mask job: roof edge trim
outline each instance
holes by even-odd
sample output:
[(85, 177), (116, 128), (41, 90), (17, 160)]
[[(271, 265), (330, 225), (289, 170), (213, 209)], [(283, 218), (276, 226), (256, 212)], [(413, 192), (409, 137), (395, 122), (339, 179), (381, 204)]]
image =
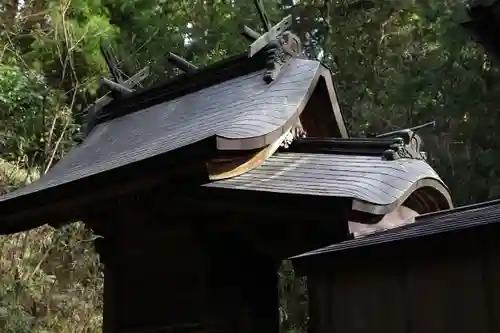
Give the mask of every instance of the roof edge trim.
[(209, 175), (209, 180), (214, 181), (235, 177), (250, 171), (260, 166), (271, 156), (275, 153), (286, 138), (292, 128), (289, 128), (285, 133), (280, 136), (278, 140), (271, 144), (252, 154), (242, 162), (237, 164), (237, 160), (228, 164), (224, 165), (226, 163), (217, 163), (216, 159), (206, 163)]
[(451, 196), (447, 187), (442, 181), (437, 179), (426, 177), (417, 180), (395, 201), (388, 205), (380, 205), (367, 202), (357, 199), (353, 199), (352, 206), (353, 210), (359, 211), (375, 215), (384, 215), (389, 213), (401, 205), (414, 193), (420, 189), (428, 187), (437, 191), (445, 200), (448, 204), (449, 207), (442, 209), (452, 209), (453, 207)]
[(321, 63), (320, 75), (324, 78), (330, 97), (331, 105), (338, 128), (342, 138), (349, 138), (349, 134), (346, 125), (346, 123), (339, 105), (337, 95), (336, 88), (333, 79), (332, 80), (333, 75), (332, 71), (326, 66)]
[[(314, 76), (313, 80), (304, 97), (298, 106), (298, 107), (292, 116), (276, 129), (273, 131), (264, 135), (239, 139), (221, 136), (217, 136), (216, 141), (218, 151), (219, 150), (247, 150), (258, 149), (274, 143), (299, 121), (301, 115), (318, 84), (321, 77), (325, 78), (325, 81), (328, 82), (328, 78), (324, 76), (324, 72), (320, 63)], [(346, 131), (344, 135), (348, 135)], [(275, 84), (280, 82), (278, 80)]]

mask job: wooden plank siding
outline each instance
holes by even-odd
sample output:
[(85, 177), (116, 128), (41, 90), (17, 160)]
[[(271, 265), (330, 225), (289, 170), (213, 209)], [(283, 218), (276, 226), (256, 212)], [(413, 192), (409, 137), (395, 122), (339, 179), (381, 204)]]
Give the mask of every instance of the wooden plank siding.
[(450, 233), (423, 240), (411, 240), (399, 245), (389, 244), (341, 254), (326, 261), (317, 261), (307, 269), (307, 274), (302, 267), (301, 275), (307, 275), (308, 281), (310, 308), (309, 333), (462, 333), (487, 333), (500, 332), (500, 247), (497, 243), (497, 231), (470, 230), (466, 233)]
[[(105, 235), (99, 248), (105, 266), (104, 319), (103, 332), (108, 333), (217, 332), (257, 332), (266, 331), (277, 332), (279, 327), (277, 271), (280, 261), (258, 252), (252, 242), (244, 238), (237, 228), (229, 229), (223, 224), (218, 228), (206, 224), (204, 218), (195, 214), (180, 216), (157, 215), (152, 211), (150, 216), (122, 211), (117, 213), (117, 218), (134, 217), (138, 220), (124, 224)], [(156, 223), (152, 223), (146, 228), (139, 226), (156, 215)], [(163, 218), (172, 219), (177, 223), (163, 224)], [(209, 216), (217, 220), (217, 216)]]

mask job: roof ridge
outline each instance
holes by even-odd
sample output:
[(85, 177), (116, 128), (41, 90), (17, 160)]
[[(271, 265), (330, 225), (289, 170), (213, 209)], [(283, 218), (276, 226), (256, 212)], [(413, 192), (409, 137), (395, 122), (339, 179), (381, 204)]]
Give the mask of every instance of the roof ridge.
[(260, 53), (251, 58), (244, 53), (220, 61), (201, 68), (196, 71), (183, 73), (160, 83), (131, 92), (131, 93), (113, 101), (104, 107), (101, 112), (97, 115), (97, 123), (101, 123), (131, 113), (142, 110), (148, 107), (175, 99), (210, 87), (221, 83), (259, 71), (263, 71), (265, 67), (266, 59), (265, 53)]
[(393, 160), (401, 158), (418, 159), (425, 160), (425, 156), (414, 149), (401, 138), (397, 137), (364, 137), (334, 138), (306, 137), (296, 139), (285, 149), (279, 150), (282, 152), (306, 153), (339, 154), (355, 155), (380, 156), (381, 160)]

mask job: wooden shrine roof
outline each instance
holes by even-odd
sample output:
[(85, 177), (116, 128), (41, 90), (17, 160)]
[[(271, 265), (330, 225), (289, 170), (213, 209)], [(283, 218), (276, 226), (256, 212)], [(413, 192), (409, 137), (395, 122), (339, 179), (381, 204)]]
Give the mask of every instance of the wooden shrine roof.
[[(52, 218), (59, 220), (75, 219), (74, 210), (85, 194), (87, 202), (94, 200), (112, 185), (125, 184), (139, 177), (145, 177), (154, 170), (158, 172), (174, 165), (180, 166), (193, 160), (203, 160), (215, 155), (218, 151), (231, 151), (259, 149), (275, 141), (297, 121), (320, 81), (325, 88), (320, 93), (333, 105), (324, 107), (324, 112), (334, 112), (328, 116), (332, 119), (334, 135), (346, 137), (347, 133), (343, 118), (338, 107), (330, 70), (319, 62), (298, 58), (291, 58), (274, 82), (268, 84), (262, 80), (266, 58), (255, 56), (249, 59), (246, 54), (201, 69), (195, 73), (183, 74), (171, 81), (137, 91), (107, 104), (97, 118), (97, 124), (80, 144), (74, 148), (44, 176), (23, 188), (0, 197), (0, 233), (10, 233), (28, 229), (48, 222)], [(63, 217), (55, 218), (55, 213), (60, 214), (61, 203), (68, 212)]]
[[(241, 175), (232, 178), (203, 183), (199, 182), (198, 187), (214, 190), (219, 189), (246, 192), (265, 192), (301, 195), (314, 197), (350, 199), (352, 203), (352, 210), (379, 216), (389, 213), (398, 206), (404, 203), (416, 211), (434, 211), (451, 207), (452, 203), (448, 190), (434, 170), (422, 159), (403, 158), (392, 160), (382, 159), (382, 153), (393, 143), (393, 139), (365, 138), (331, 138), (327, 139), (304, 138), (298, 139), (287, 148), (283, 148), (265, 161), (262, 165)], [(32, 223), (2, 224), (9, 219), (4, 214), (0, 218), (0, 231), (8, 232), (22, 228), (34, 227)], [(50, 197), (45, 200), (42, 190), (41, 195), (33, 196), (41, 203), (49, 198), (55, 207), (57, 202)], [(59, 196), (59, 200), (65, 200), (74, 195), (67, 191), (66, 197)], [(93, 191), (93, 197), (98, 198), (100, 193)], [(214, 191), (207, 193), (213, 200)], [(419, 194), (412, 202), (415, 193)], [(98, 178), (96, 187), (101, 182)]]
[[(412, 147), (402, 137), (348, 138), (343, 118), (338, 107), (330, 71), (319, 62), (293, 57), (274, 82), (268, 84), (263, 81), (262, 59), (243, 56), (216, 65), (214, 69), (204, 69), (181, 76), (172, 82), (144, 89), (119, 98), (107, 105), (97, 117), (97, 123), (84, 140), (39, 180), (23, 188), (0, 197), (0, 234), (22, 231), (47, 223), (60, 224), (86, 218), (89, 208), (94, 209), (106, 200), (127, 194), (139, 195), (139, 190), (162, 186), (162, 193), (168, 192), (173, 196), (187, 188), (199, 200), (223, 198), (229, 189), (243, 195), (251, 191), (339, 199), (343, 202), (352, 202), (352, 210), (359, 212), (359, 222), (380, 218), (404, 202), (416, 211), (425, 212), (452, 207), (449, 191), (419, 151), (420, 146)], [(207, 163), (214, 158), (230, 156), (236, 152), (248, 154), (276, 145), (299, 122), (307, 120), (326, 124), (331, 129), (328, 134), (337, 138), (294, 138), (291, 145), (284, 145), (279, 152), (264, 158), (256, 167), (236, 176), (211, 182)], [(303, 119), (304, 108), (311, 103), (315, 113)], [(315, 100), (319, 90), (322, 98)]]
[(346, 154), (347, 150), (344, 154), (324, 153), (295, 153), (289, 152), (276, 154), (265, 161), (263, 165), (246, 173), (236, 177), (218, 181), (204, 185), (210, 187), (269, 192), (352, 198), (352, 209), (371, 214), (382, 215), (387, 214), (408, 199), (410, 195), (420, 188), (430, 187), (440, 192), (440, 196), (445, 203), (434, 209), (443, 209), (448, 208), (452, 205), (448, 189), (433, 169), (424, 160), (406, 159), (401, 159), (393, 161), (383, 160), (380, 156)]
[(81, 144), (76, 147), (38, 181), (10, 194), (0, 197), (0, 202), (74, 181), (179, 149), (211, 137), (216, 137), (218, 149), (249, 149), (258, 148), (274, 141), (283, 134), (283, 128), (287, 122), (295, 121), (301, 109), (306, 102), (323, 67), (319, 62), (299, 59), (294, 59), (277, 84), (267, 85), (262, 81), (260, 71), (230, 80), (203, 90), (101, 123), (90, 134)]
[(305, 253), (292, 258), (298, 260), (306, 260), (308, 257), (319, 256), (326, 254), (347, 251), (355, 249), (402, 241), (410, 239), (423, 237), (479, 227), (499, 223), (500, 221), (500, 199), (488, 202), (482, 203), (423, 215), (416, 217), (415, 222), (396, 228), (371, 234)]

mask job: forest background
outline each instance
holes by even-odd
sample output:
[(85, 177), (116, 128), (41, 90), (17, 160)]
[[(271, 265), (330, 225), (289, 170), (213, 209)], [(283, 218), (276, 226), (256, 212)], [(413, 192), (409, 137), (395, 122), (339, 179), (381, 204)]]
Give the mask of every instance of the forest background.
[[(435, 120), (438, 124), (434, 130), (425, 132), (426, 151), (430, 154), (431, 162), (451, 189), (457, 206), (500, 197), (500, 130), (500, 72), (484, 52), (453, 19), (457, 0), (388, 0), (382, 1), (360, 0), (264, 0), (264, 4), (272, 21), (277, 22), (290, 12), (294, 17), (293, 30), (303, 38), (310, 33), (315, 48), (312, 56), (318, 57), (333, 69), (341, 105), (352, 134), (379, 133)], [(249, 42), (239, 36), (241, 23), (257, 29), (262, 25), (251, 0), (1, 0), (0, 12), (0, 191), (8, 191), (35, 179), (48, 170), (74, 144), (82, 125), (81, 109), (95, 98), (100, 77), (109, 73), (99, 50), (99, 43), (102, 38), (112, 46), (120, 61), (120, 67), (131, 74), (149, 63), (153, 70), (147, 84), (174, 73), (165, 60), (165, 52), (172, 51), (189, 59), (197, 65), (208, 64), (245, 50)], [(102, 272), (92, 245), (93, 235), (79, 223), (56, 230), (46, 227), (0, 239), (0, 331), (7, 333), (39, 333), (100, 332), (102, 317)], [(303, 332), (307, 322), (307, 293), (302, 280), (295, 278), (289, 263), (285, 261), (281, 272), (281, 319), (283, 332)]]

